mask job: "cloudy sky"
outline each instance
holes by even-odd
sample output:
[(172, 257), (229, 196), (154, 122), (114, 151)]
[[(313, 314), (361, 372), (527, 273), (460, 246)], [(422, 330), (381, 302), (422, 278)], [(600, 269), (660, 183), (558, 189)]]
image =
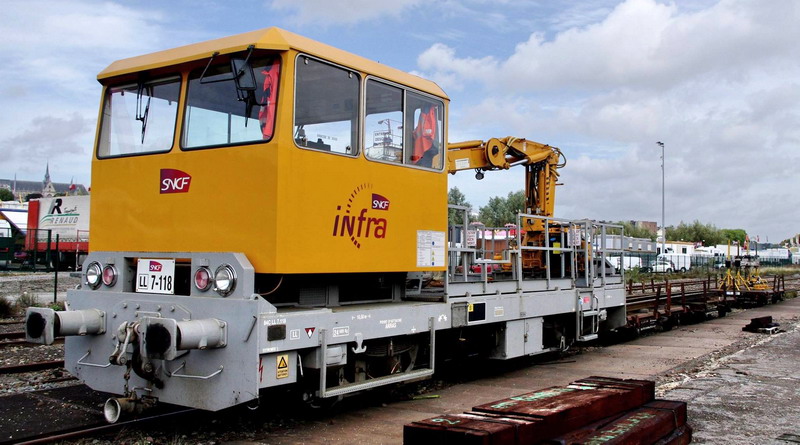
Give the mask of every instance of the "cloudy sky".
[[(693, 0), (667, 2), (654, 0), (438, 0), (272, 0), (228, 2), (224, 0), (120, 1), (68, 0), (4, 0), (0, 32), (0, 50), (5, 56), (0, 69), (0, 99), (4, 114), (0, 122), (0, 178), (41, 180), (48, 159), (54, 181), (91, 184), (90, 162), (100, 91), (95, 75), (113, 60), (256, 29), (278, 26), (438, 82), (450, 96), (450, 141), (515, 135), (560, 147), (568, 159), (557, 195), (556, 215), (569, 218), (661, 220), (661, 177), (659, 140), (666, 144), (666, 224), (698, 220), (724, 228), (742, 228), (764, 240), (778, 241), (800, 232), (800, 2), (793, 0)], [(521, 172), (498, 172), (479, 182), (467, 171), (451, 177), (451, 186), (458, 186), (476, 208), (490, 198), (523, 188)]]

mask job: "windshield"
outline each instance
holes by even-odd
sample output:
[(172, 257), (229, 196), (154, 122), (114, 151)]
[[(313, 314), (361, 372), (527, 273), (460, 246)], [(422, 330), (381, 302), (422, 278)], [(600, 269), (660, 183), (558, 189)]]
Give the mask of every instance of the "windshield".
[(182, 147), (188, 149), (235, 144), (269, 141), (273, 137), (280, 65), (279, 57), (254, 55), (249, 60), (255, 80), (256, 90), (246, 92), (238, 91), (234, 82), (230, 62), (221, 61), (210, 66), (203, 77), (204, 68), (195, 69), (189, 77), (186, 109), (184, 123)]
[(104, 100), (102, 121), (98, 143), (98, 154), (100, 158), (169, 151), (172, 145), (178, 107), (178, 98), (180, 90), (180, 78), (173, 78), (120, 86), (107, 87)]

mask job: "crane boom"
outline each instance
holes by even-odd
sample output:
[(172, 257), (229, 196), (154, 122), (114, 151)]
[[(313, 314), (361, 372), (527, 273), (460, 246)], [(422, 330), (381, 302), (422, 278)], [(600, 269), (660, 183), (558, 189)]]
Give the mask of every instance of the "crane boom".
[(553, 216), (555, 200), (555, 186), (559, 175), (558, 170), (566, 164), (565, 160), (559, 163), (564, 156), (558, 148), (528, 140), (509, 136), (504, 138), (492, 138), (487, 141), (475, 140), (448, 144), (448, 173), (472, 169), (476, 170), (476, 178), (482, 179), (484, 171), (507, 169), (521, 164), (526, 167), (526, 185), (525, 189), (526, 203), (526, 212), (544, 216)]

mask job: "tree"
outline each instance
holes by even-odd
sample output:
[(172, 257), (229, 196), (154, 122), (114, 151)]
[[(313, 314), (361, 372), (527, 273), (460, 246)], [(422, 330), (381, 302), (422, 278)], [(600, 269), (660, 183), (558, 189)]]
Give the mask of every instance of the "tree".
[[(635, 224), (629, 221), (619, 221), (615, 223), (623, 226), (625, 236), (629, 237), (646, 239), (655, 240), (656, 235), (652, 232), (645, 228), (641, 227), (636, 227)], [(611, 229), (610, 234), (618, 234), (618, 230)]]
[(515, 192), (509, 192), (507, 198), (499, 197), (494, 197), (490, 199), (486, 206), (479, 208), (479, 220), (485, 225), (489, 227), (501, 227), (508, 223), (517, 224), (517, 214), (525, 210), (525, 196), (522, 190)]
[(703, 224), (696, 219), (692, 224), (688, 224), (681, 222), (677, 227), (669, 226), (666, 231), (667, 236), (667, 240), (676, 241), (682, 240), (689, 242), (703, 243), (705, 245), (713, 245), (725, 243), (726, 239), (721, 230), (710, 224)]
[(746, 235), (746, 231), (742, 229), (722, 229), (721, 231), (726, 240), (731, 242), (738, 241), (739, 245), (743, 245), (745, 241)]
[[(452, 187), (448, 193), (448, 204), (463, 206), (470, 208), (467, 211), (468, 218), (471, 218), (470, 214), (471, 212), (471, 204), (467, 201), (466, 196), (456, 187)], [(455, 209), (448, 209), (448, 225), (452, 226), (455, 225), (463, 225), (463, 212)]]
[(0, 188), (0, 201), (12, 201), (14, 200), (14, 196), (12, 192), (8, 189), (2, 188)]

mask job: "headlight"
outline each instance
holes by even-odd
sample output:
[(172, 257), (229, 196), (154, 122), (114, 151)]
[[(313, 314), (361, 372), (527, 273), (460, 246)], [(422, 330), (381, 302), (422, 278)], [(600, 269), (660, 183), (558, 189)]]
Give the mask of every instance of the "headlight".
[(201, 291), (207, 291), (211, 286), (212, 282), (211, 271), (206, 267), (201, 267), (196, 270), (194, 277), (194, 283), (196, 288)]
[(101, 282), (102, 269), (100, 264), (97, 262), (93, 262), (88, 265), (86, 272), (86, 276), (87, 284), (93, 289), (97, 289)]
[(115, 267), (111, 265), (106, 265), (102, 271), (102, 281), (106, 286), (111, 287), (116, 283), (117, 277), (117, 271)]
[(216, 269), (214, 280), (215, 284), (214, 289), (218, 294), (224, 297), (228, 296), (235, 289), (236, 281), (236, 275), (232, 266), (225, 264)]

